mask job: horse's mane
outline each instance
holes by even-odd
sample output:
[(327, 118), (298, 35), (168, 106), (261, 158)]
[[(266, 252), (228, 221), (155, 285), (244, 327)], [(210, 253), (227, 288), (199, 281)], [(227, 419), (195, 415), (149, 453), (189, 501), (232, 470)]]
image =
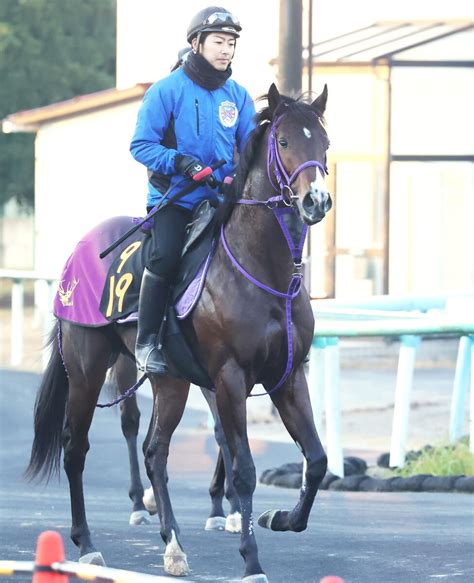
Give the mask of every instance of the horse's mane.
[[(252, 169), (261, 141), (266, 130), (274, 117), (278, 116), (287, 108), (306, 119), (308, 119), (309, 107), (308, 96), (302, 95), (297, 100), (287, 96), (281, 95), (281, 101), (273, 115), (268, 105), (256, 113), (255, 120), (256, 126), (250, 136), (237, 164), (232, 187), (228, 189), (224, 200), (216, 213), (216, 227), (218, 228), (227, 222), (237, 201), (241, 198), (242, 194), (248, 175)], [(264, 101), (268, 101), (268, 93), (257, 98), (257, 102)], [(321, 113), (320, 120), (324, 121)]]

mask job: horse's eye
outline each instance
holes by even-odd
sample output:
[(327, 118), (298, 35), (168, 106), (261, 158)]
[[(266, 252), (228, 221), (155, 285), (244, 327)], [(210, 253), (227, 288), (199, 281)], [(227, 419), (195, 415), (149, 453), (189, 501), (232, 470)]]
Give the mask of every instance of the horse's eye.
[(278, 141), (280, 146), (285, 149), (288, 147), (288, 143), (286, 139), (284, 138), (280, 138)]

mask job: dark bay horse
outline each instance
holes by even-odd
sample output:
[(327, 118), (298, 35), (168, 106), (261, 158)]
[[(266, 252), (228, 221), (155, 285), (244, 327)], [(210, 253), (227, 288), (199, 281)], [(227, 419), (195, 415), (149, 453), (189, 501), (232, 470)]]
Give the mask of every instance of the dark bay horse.
[[(232, 483), (232, 461), (221, 423), (218, 414), (215, 394), (208, 389), (200, 388), (208, 404), (214, 421), (214, 435), (219, 448), (217, 461), (209, 490), (211, 501), (211, 510), (205, 524), (205, 530), (223, 530), (233, 533), (239, 533), (241, 520), (239, 501)], [(129, 462), (130, 478), (129, 497), (132, 503), (132, 510), (129, 521), (131, 525), (151, 524), (149, 515), (158, 512), (152, 488), (144, 490), (140, 473), (140, 466), (137, 448), (137, 440), (141, 415), (137, 403), (136, 395), (133, 394), (119, 403), (121, 428), (127, 444)], [(121, 353), (110, 370), (109, 381), (114, 396), (122, 395), (136, 382), (136, 367), (134, 359), (130, 355)], [(224, 497), (228, 500), (229, 510), (227, 516), (224, 510), (223, 504)], [(102, 563), (100, 555), (95, 555), (95, 559)], [(94, 560), (94, 556), (89, 556), (89, 560)]]
[[(287, 429), (305, 458), (305, 472), (299, 500), (292, 510), (270, 510), (259, 516), (258, 525), (277, 531), (301, 531), (305, 529), (318, 487), (326, 472), (327, 460), (315, 427), (302, 361), (310, 349), (314, 322), (308, 294), (302, 285), (302, 249), (307, 228), (323, 219), (331, 207), (331, 199), (325, 187), (326, 153), (329, 143), (322, 119), (327, 101), (327, 88), (310, 105), (281, 95), (273, 84), (267, 96), (268, 106), (258, 114), (257, 126), (241, 158), (234, 184), (235, 197), (228, 197), (219, 210), (220, 236), (200, 300), (183, 328), (215, 386), (217, 407), (233, 461), (233, 484), (238, 495), (242, 515), (240, 549), (245, 565), (244, 582), (263, 583), (267, 580), (259, 561), (252, 514), (253, 495), (256, 485), (256, 474), (247, 436), (246, 399), (255, 384), (262, 384), (271, 397)], [(88, 430), (112, 354), (117, 351), (134, 353), (136, 326), (130, 325), (89, 328), (62, 321), (61, 326), (61, 347), (55, 346), (47, 376), (60, 376), (60, 383), (42, 382), (35, 409), (35, 435), (28, 472), (30, 476), (49, 474), (59, 467), (62, 445), (64, 449), (64, 467), (69, 481), (72, 513), (71, 538), (79, 548), (81, 557), (97, 554), (90, 535), (85, 512), (82, 477), (88, 446)], [(167, 460), (171, 438), (182, 416), (188, 395), (189, 382), (181, 379), (151, 375), (154, 402), (152, 417), (144, 445), (145, 463), (157, 504), (161, 527), (160, 534), (166, 545), (164, 560), (165, 571), (176, 576), (190, 573), (167, 487)]]

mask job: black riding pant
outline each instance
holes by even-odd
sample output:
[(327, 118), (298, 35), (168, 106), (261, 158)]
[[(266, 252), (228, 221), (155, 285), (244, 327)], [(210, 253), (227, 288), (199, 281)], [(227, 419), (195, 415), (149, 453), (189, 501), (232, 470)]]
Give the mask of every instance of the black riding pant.
[(171, 204), (154, 215), (154, 223), (152, 229), (153, 251), (151, 255), (147, 266), (148, 270), (165, 279), (170, 283), (173, 283), (178, 273), (178, 269), (185, 238), (185, 233), (186, 225), (192, 220), (192, 212), (180, 206)]

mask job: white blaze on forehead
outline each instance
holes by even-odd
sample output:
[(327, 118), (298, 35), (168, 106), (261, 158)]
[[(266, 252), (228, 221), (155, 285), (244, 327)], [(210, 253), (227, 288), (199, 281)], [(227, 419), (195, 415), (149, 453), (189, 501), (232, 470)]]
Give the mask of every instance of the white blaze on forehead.
[(312, 135), (310, 130), (308, 128), (304, 127), (303, 130), (304, 133), (307, 138), (310, 139)]

